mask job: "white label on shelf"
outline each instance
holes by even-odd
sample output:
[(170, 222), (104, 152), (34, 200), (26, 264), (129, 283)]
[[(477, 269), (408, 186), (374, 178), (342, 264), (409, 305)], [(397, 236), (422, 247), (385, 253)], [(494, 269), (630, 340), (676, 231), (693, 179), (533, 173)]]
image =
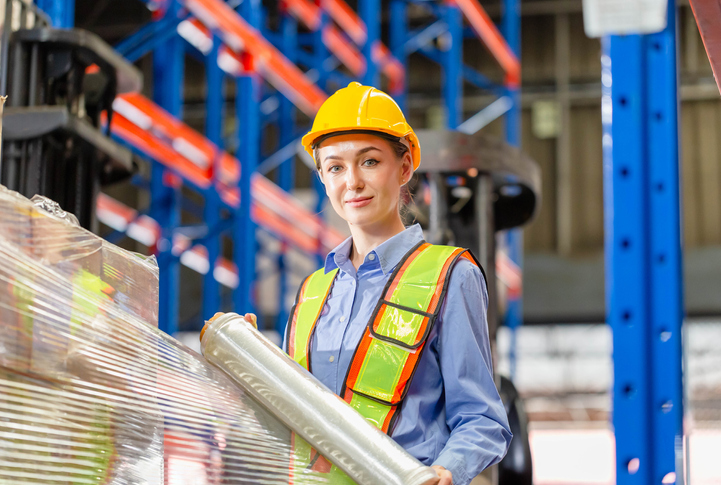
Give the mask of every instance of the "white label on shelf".
[(667, 12), (668, 0), (583, 0), (583, 8), (584, 28), (587, 36), (594, 38), (609, 35), (640, 34), (646, 34), (658, 32), (664, 29), (667, 23)]

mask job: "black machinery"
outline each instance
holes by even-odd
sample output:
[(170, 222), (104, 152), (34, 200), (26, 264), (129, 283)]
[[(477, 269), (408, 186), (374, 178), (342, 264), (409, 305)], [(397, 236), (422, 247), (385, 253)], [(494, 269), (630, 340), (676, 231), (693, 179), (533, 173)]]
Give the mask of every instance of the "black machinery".
[[(8, 94), (4, 115), (2, 155), (0, 169), (0, 183), (29, 197), (40, 193), (59, 203), (64, 210), (74, 213), (82, 226), (97, 232), (95, 217), (95, 202), (100, 186), (128, 177), (134, 169), (131, 151), (110, 140), (109, 129), (101, 128), (104, 120), (109, 128), (113, 111), (112, 104), (117, 94), (140, 91), (142, 84), (141, 73), (97, 36), (79, 29), (64, 30), (51, 28), (46, 16), (33, 5), (17, 0), (7, 0), (0, 51), (0, 95)], [(102, 119), (103, 111), (107, 112), (107, 120)]]
[[(423, 151), (423, 161), (418, 170), (422, 182), (413, 188), (416, 209), (413, 215), (421, 221), (427, 231), (429, 242), (436, 244), (450, 244), (471, 249), (482, 264), (489, 282), (496, 282), (496, 235), (498, 231), (520, 226), (530, 221), (538, 210), (541, 198), (541, 175), (539, 166), (520, 150), (496, 138), (481, 134), (470, 135), (450, 130), (419, 130), (417, 134)], [(518, 393), (510, 380), (504, 377), (497, 377), (497, 384), (507, 412), (514, 438), (508, 453), (499, 466), (498, 483), (502, 485), (530, 485), (532, 481), (532, 467), (526, 416)], [(496, 284), (488, 284), (489, 300), (488, 319), (491, 342), (494, 347), (496, 330), (500, 320)]]

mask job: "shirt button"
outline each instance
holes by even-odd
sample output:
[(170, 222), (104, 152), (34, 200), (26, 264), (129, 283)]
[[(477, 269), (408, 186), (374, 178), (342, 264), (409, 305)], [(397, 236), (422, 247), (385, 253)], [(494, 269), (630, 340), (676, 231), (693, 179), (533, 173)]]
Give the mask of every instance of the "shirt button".
[(342, 316), (339, 318), (340, 322), (344, 322), (345, 320), (345, 316)]
[(334, 362), (334, 357), (332, 354), (329, 358), (329, 362), (332, 362), (330, 363)]
[(376, 256), (374, 254), (370, 254), (368, 257), (368, 259), (372, 261), (375, 260)]

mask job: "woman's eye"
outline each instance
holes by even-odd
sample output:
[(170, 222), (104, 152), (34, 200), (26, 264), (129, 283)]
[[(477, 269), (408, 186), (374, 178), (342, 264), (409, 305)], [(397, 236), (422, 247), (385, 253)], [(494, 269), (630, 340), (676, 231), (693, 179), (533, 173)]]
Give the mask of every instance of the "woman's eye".
[(333, 173), (337, 172), (339, 171), (341, 167), (337, 165), (333, 165), (335, 166), (331, 166), (328, 168), (328, 172)]
[(369, 160), (365, 160), (363, 163), (364, 166), (373, 166), (379, 163), (377, 160), (373, 159), (367, 159)]

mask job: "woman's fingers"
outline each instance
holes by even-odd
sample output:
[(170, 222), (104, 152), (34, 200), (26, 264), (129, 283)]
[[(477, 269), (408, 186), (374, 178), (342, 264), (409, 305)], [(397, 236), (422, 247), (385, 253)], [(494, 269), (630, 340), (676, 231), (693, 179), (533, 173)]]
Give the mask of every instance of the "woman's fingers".
[(432, 466), (432, 467), (439, 475), (440, 479), (437, 485), (453, 485), (452, 473), (443, 467), (438, 465)]
[(210, 319), (205, 322), (204, 326), (201, 331), (200, 334), (199, 338), (201, 342), (203, 338), (204, 334), (211, 324), (217, 319), (225, 313), (221, 312), (216, 312)]
[(244, 316), (244, 318), (248, 321), (257, 329), (257, 317), (255, 314), (251, 313), (246, 313)]
[[(221, 316), (226, 314), (222, 312), (218, 312), (213, 315), (213, 317), (206, 321), (204, 326), (200, 333), (200, 337), (201, 343), (205, 332), (213, 322)], [(245, 313), (244, 318), (249, 322), (257, 329), (257, 316), (252, 313)]]

